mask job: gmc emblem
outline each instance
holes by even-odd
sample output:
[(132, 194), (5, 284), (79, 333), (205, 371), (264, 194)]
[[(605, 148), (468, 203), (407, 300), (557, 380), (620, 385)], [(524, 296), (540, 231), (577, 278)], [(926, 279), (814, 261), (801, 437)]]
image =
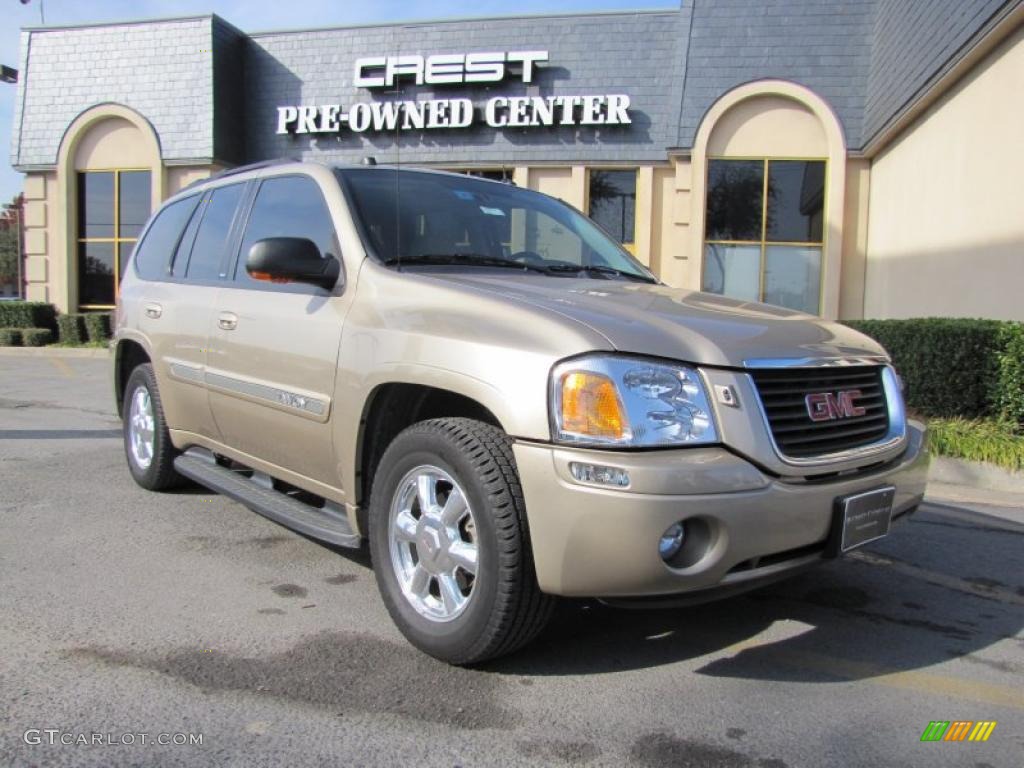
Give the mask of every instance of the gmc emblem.
[(854, 404), (854, 399), (863, 395), (860, 389), (833, 392), (808, 394), (805, 398), (806, 410), (811, 420), (816, 422), (857, 417), (865, 415), (867, 409)]

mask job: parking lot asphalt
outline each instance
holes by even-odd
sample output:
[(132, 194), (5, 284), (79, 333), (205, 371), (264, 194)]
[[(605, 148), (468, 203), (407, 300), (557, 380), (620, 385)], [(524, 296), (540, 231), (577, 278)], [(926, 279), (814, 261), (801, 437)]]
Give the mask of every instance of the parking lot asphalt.
[[(335, 550), (288, 531), (235, 503), (195, 487), (161, 495), (137, 488), (127, 472), (104, 359), (0, 357), (0, 765), (110, 766), (145, 765), (690, 766), (760, 768), (807, 766), (1024, 766), (1024, 498), (939, 489), (910, 521), (861, 551), (757, 592), (699, 608), (619, 611), (591, 601), (564, 601), (541, 639), (521, 653), (472, 670), (449, 668), (406, 645), (379, 601), (367, 554)], [(922, 731), (933, 721), (997, 721), (988, 742), (920, 742)], [(160, 734), (201, 734), (202, 744), (155, 744)]]

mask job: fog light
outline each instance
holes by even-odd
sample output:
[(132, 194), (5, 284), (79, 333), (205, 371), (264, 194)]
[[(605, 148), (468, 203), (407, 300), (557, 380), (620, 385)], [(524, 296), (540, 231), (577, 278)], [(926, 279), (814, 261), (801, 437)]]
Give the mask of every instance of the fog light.
[(668, 562), (678, 554), (684, 543), (686, 535), (684, 522), (677, 522), (670, 526), (661, 536), (658, 547), (662, 559)]
[(630, 482), (629, 473), (621, 468), (575, 462), (570, 462), (570, 472), (577, 481), (617, 487), (627, 487)]

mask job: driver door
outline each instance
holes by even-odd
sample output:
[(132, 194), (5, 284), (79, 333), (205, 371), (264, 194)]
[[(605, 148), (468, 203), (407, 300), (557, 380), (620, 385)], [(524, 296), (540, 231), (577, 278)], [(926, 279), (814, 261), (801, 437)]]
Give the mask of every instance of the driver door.
[(339, 483), (330, 428), (339, 348), (347, 301), (343, 301), (344, 274), (332, 291), (305, 284), (277, 284), (251, 279), (244, 266), (251, 245), (267, 237), (303, 237), (314, 241), (324, 258), (340, 259), (340, 250), (332, 219), (317, 180), (299, 173), (262, 178), (248, 214), (233, 274), (218, 294), (210, 337), (206, 379), (213, 413), (224, 443), (233, 449), (335, 488)]

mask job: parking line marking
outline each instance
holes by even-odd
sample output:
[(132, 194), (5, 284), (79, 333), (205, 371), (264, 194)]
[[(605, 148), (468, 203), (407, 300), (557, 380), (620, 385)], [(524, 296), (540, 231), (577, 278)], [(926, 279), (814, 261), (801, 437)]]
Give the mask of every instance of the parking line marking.
[(56, 357), (49, 357), (45, 358), (65, 377), (75, 377), (76, 374), (72, 367), (66, 363), (63, 359)]
[(849, 553), (848, 558), (875, 566), (881, 566), (890, 568), (898, 573), (922, 579), (930, 583), (980, 597), (996, 600), (1000, 602), (1024, 606), (1024, 597), (1016, 594), (1008, 589), (995, 586), (981, 586), (957, 577), (935, 571), (877, 554), (863, 551)]
[(994, 706), (1002, 706), (1024, 710), (1024, 692), (1020, 688), (973, 681), (930, 672), (914, 671), (899, 671), (869, 662), (854, 661), (811, 652), (792, 653), (789, 661), (798, 666), (811, 668), (855, 681), (860, 680), (889, 687), (927, 694), (937, 694)]

